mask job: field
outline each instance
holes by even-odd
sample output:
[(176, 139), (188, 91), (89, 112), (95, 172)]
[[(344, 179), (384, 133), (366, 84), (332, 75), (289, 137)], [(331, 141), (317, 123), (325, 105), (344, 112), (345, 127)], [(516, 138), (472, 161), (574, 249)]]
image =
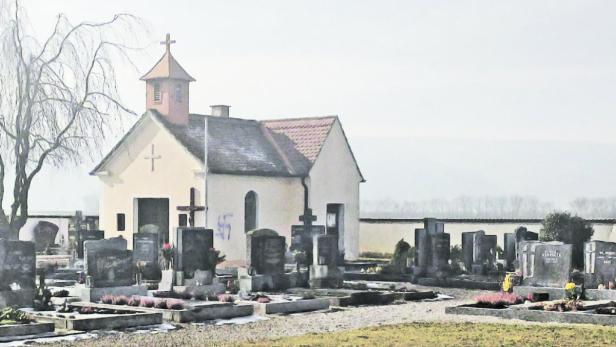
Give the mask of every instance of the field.
[(314, 334), (271, 340), (264, 340), (253, 343), (238, 344), (233, 346), (491, 346), (578, 346), (582, 345), (595, 346), (611, 346), (616, 345), (616, 328), (584, 325), (576, 326), (490, 324), (465, 323), (414, 323), (397, 325), (366, 328), (339, 332)]

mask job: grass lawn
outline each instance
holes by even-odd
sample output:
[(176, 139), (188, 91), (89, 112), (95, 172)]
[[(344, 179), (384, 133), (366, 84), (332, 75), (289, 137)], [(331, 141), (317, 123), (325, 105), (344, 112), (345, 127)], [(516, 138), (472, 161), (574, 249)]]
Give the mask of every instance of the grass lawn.
[(321, 334), (311, 334), (274, 340), (264, 340), (253, 343), (239, 344), (239, 346), (392, 346), (519, 346), (616, 346), (616, 327), (582, 325), (574, 326), (530, 325), (454, 323), (414, 323), (408, 324), (376, 327), (340, 332)]

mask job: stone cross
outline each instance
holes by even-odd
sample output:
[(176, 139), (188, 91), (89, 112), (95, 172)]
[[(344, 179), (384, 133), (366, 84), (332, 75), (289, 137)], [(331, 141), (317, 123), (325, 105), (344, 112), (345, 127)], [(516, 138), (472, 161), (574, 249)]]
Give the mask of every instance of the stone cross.
[(151, 170), (153, 173), (154, 169), (154, 166), (155, 160), (163, 158), (159, 155), (155, 155), (154, 143), (151, 146), (151, 155), (149, 156), (145, 156), (144, 159), (149, 160), (151, 160)]
[(190, 189), (190, 202), (189, 206), (177, 206), (177, 210), (180, 211), (188, 211), (189, 213), (189, 225), (190, 227), (194, 227), (194, 222), (195, 212), (198, 211), (203, 211), (205, 210), (205, 206), (197, 206), (195, 203), (195, 194), (196, 190), (193, 186)]
[(161, 41), (160, 44), (162, 45), (166, 45), (166, 50), (169, 54), (170, 50), (171, 43), (172, 44), (176, 43), (176, 41), (175, 40), (171, 40), (171, 37), (169, 33), (168, 34), (167, 32), (165, 41)]

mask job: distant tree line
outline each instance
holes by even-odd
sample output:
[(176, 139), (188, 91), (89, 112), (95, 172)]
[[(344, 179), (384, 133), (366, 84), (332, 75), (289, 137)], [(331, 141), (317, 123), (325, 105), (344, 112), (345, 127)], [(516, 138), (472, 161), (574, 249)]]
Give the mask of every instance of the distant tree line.
[(481, 197), (461, 196), (453, 199), (437, 199), (414, 201), (397, 201), (389, 198), (375, 201), (363, 201), (361, 208), (362, 217), (373, 218), (421, 218), (432, 216), (439, 218), (502, 218), (506, 219), (525, 218), (534, 218), (541, 219), (551, 212), (557, 210), (564, 210), (587, 219), (607, 219), (616, 218), (616, 198), (577, 198), (562, 206), (557, 206), (550, 202), (543, 201), (533, 196), (485, 196)]

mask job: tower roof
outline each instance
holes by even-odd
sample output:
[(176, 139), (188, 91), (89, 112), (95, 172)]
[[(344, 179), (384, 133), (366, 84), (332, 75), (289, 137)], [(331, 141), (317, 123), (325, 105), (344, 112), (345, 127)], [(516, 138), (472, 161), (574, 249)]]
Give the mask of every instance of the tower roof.
[(166, 49), (165, 53), (157, 63), (143, 76), (140, 79), (145, 81), (153, 79), (174, 79), (183, 80), (191, 82), (195, 81), (195, 79), (189, 75), (175, 59), (170, 51), (170, 45), (176, 42), (169, 39), (171, 35), (167, 34), (166, 41), (160, 43), (166, 45)]

